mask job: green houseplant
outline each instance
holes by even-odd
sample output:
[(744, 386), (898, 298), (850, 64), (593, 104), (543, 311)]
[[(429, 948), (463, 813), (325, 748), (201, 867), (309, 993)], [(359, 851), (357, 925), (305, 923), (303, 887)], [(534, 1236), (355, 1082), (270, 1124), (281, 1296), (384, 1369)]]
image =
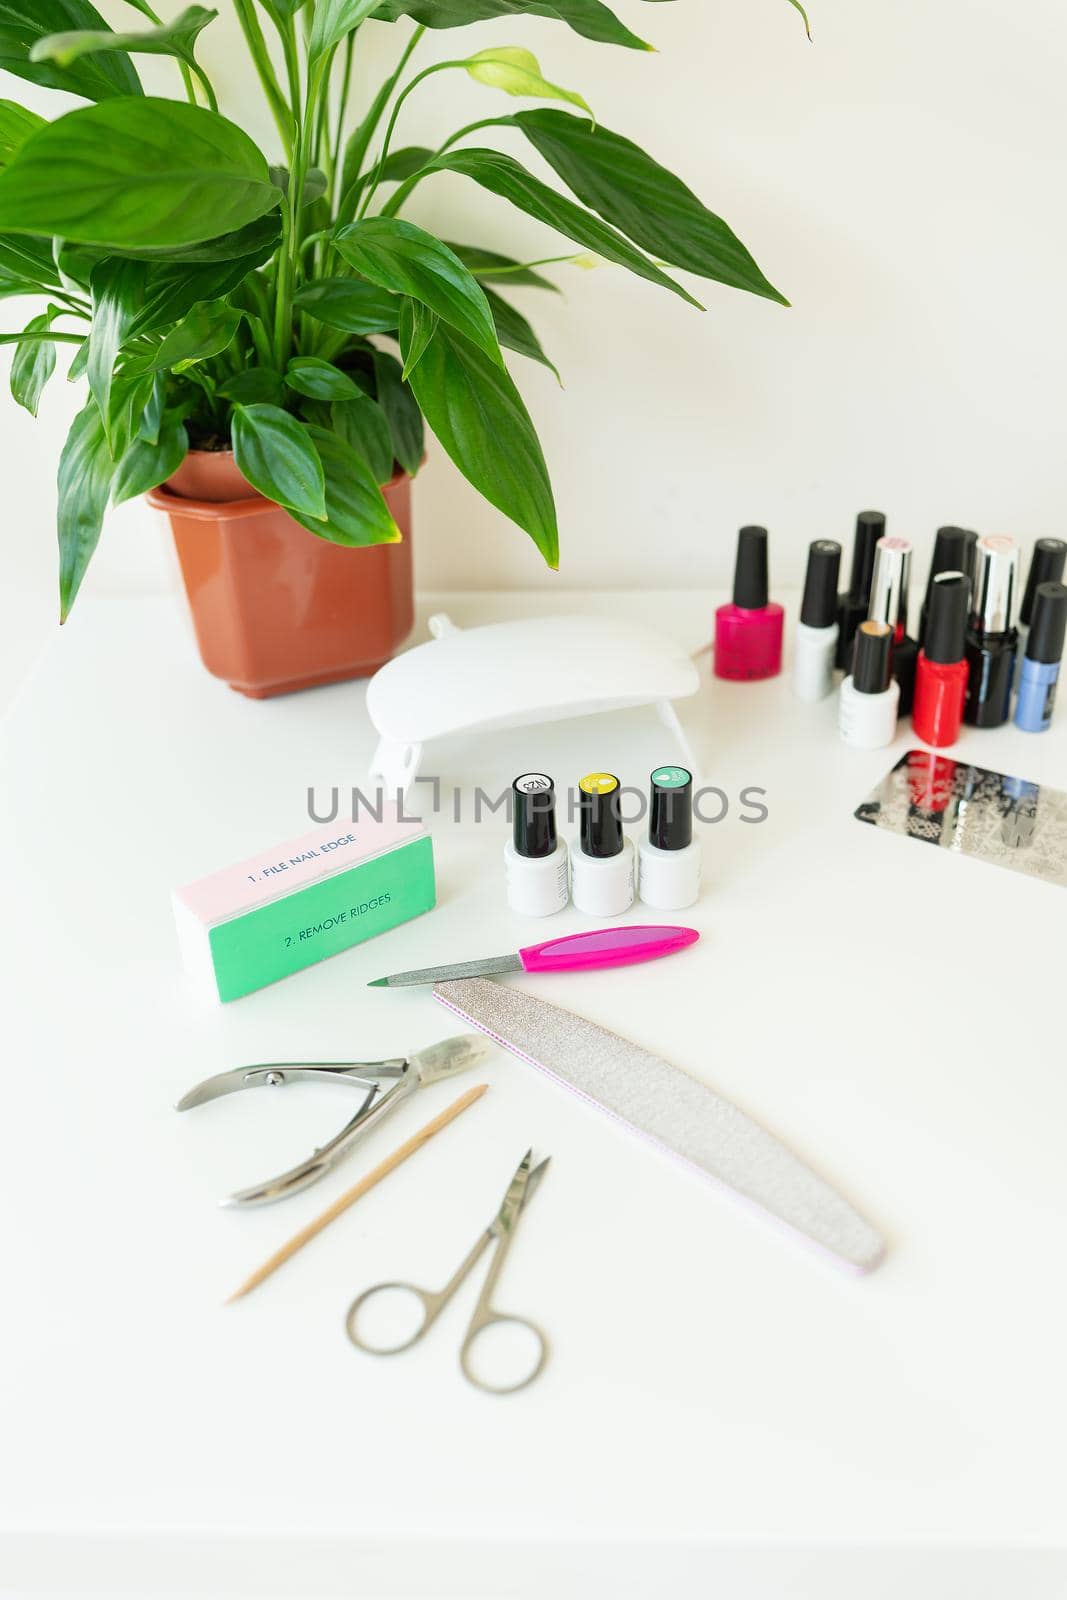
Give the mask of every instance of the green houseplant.
[[(20, 331), (0, 334), (15, 350), (10, 381), (15, 400), (34, 413), (62, 348), (72, 348), (71, 378), (85, 377), (88, 393), (59, 461), (60, 618), (66, 618), (99, 538), (106, 507), (171, 481), (189, 452), (231, 450), (243, 480), (321, 542), (364, 549), (397, 541), (400, 532), (379, 486), (421, 464), (424, 419), (461, 472), (556, 565), (559, 545), (550, 480), (534, 427), (505, 365), (502, 348), (550, 365), (531, 326), (501, 290), (522, 285), (553, 288), (539, 268), (460, 241), (438, 239), (402, 216), (411, 193), (442, 170), (457, 173), (561, 233), (574, 246), (699, 304), (665, 269), (672, 266), (786, 304), (727, 225), (640, 148), (596, 122), (580, 94), (547, 81), (530, 51), (506, 46), (409, 67), (426, 29), (450, 29), (488, 18), (532, 15), (562, 22), (588, 39), (633, 49), (649, 48), (600, 0), (233, 0), (233, 7), (278, 133), (273, 165), (241, 128), (221, 114), (196, 41), (219, 13), (194, 5), (165, 22), (146, 0), (129, 0), (131, 29), (112, 31), (88, 0), (0, 0), (0, 66), (27, 81), (72, 92), (89, 103), (48, 122), (13, 100), (0, 101), (0, 297), (43, 296), (45, 304)], [(410, 95), (440, 71), (462, 72), (485, 89), (550, 105), (485, 114), (432, 149), (401, 144), (403, 109)], [(353, 55), (366, 25), (399, 25), (396, 63), (369, 104), (350, 107)], [(488, 127), (519, 135), (550, 164), (574, 200), (475, 136)], [(174, 58), (176, 99), (145, 96), (134, 62), (143, 53)]]

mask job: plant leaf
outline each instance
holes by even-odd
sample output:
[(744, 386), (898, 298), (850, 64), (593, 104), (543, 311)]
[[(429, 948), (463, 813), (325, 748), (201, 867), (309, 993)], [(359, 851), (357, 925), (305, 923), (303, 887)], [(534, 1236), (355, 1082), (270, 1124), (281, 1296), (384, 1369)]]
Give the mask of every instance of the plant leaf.
[(364, 395), (360, 400), (334, 405), (331, 410), (332, 430), (366, 460), (377, 482), (382, 485), (391, 479), (394, 469), (394, 448), (392, 432), (387, 418), (379, 403)]
[(558, 286), (542, 275), (510, 257), (478, 247), (447, 241), (449, 247), (478, 279), (484, 283), (499, 279), (510, 285), (536, 287), (560, 294)]
[(197, 363), (218, 354), (232, 342), (244, 313), (223, 300), (198, 303), (166, 336), (154, 353), (144, 356), (135, 352), (130, 361), (131, 368), (143, 372), (185, 371)]
[(627, 139), (602, 127), (593, 129), (582, 119), (546, 108), (517, 114), (511, 119), (581, 201), (646, 250), (674, 266), (784, 304), (789, 304), (765, 277), (746, 248), (722, 219), (706, 208), (699, 198), (679, 179)]
[(184, 102), (142, 98), (110, 101), (76, 110), (32, 133), (0, 176), (0, 230), (55, 235), (81, 243), (143, 248), (185, 245), (239, 228), (274, 208), (280, 193), (270, 181), (265, 159), (245, 133), (216, 113)]
[[(14, 400), (36, 418), (42, 391), (54, 372), (56, 364), (56, 347), (53, 341), (33, 339), (17, 345), (13, 356), (10, 371), (10, 388)], [(50, 311), (31, 319), (24, 331), (29, 334), (50, 329), (52, 317)]]
[(259, 257), (249, 257), (241, 260), (188, 266), (150, 266), (146, 286), (144, 303), (130, 331), (130, 337), (136, 337), (171, 326), (183, 318), (201, 301), (218, 301), (231, 294), (259, 264)]
[(111, 425), (110, 397), (115, 363), (127, 333), (141, 305), (147, 269), (143, 263), (117, 258), (107, 258), (93, 270), (91, 278), (93, 317), (90, 334), (87, 371), (90, 390), (98, 405), (110, 443), (114, 447)]
[(789, 0), (789, 3), (798, 11), (803, 22), (806, 34), (809, 41), (812, 39), (812, 35), (809, 17), (803, 4), (801, 4), (801, 0)]
[(384, 292), (373, 284), (342, 278), (324, 278), (306, 284), (294, 295), (294, 305), (320, 322), (336, 329), (359, 335), (396, 330), (400, 306), (397, 296)]
[(0, 235), (0, 278), (9, 277), (20, 281), (28, 280), (50, 289), (61, 285), (54, 258), (51, 239), (38, 238), (15, 234)]
[(285, 375), (285, 384), (296, 392), (313, 399), (325, 401), (342, 401), (361, 398), (362, 392), (348, 375), (329, 362), (315, 357), (294, 357), (289, 361)]
[(57, 522), (60, 557), (60, 621), (66, 621), (99, 539), (115, 468), (108, 446), (102, 419), (95, 400), (91, 398), (74, 419), (60, 458), (58, 477), (58, 501)]
[(64, 90), (92, 101), (101, 102), (115, 97), (140, 96), (143, 90), (129, 57), (119, 53), (87, 58), (65, 70), (50, 62), (35, 62), (30, 59), (32, 48), (40, 39), (58, 31), (77, 29), (107, 29), (106, 21), (87, 0), (0, 0), (0, 67), (30, 82), (54, 89)]
[(554, 502), (546, 465), (533, 424), (507, 372), (497, 367), (482, 350), (441, 322), (411, 377), (411, 387), (429, 425), (457, 467), (482, 496), (528, 533), (550, 567), (558, 567), (558, 534)]
[(268, 403), (248, 406), (236, 405), (233, 414), (232, 439), (236, 464), (247, 479), (259, 492), (297, 515), (321, 522), (326, 516), (323, 464), (306, 427), (289, 413)]
[(82, 57), (111, 52), (168, 55), (189, 63), (195, 62), (194, 47), (198, 35), (219, 13), (200, 6), (192, 6), (185, 9), (174, 21), (136, 32), (116, 32), (110, 29), (65, 31), (47, 35), (35, 43), (30, 52), (30, 62), (53, 61), (62, 68), (68, 68)]
[(508, 302), (488, 287), (486, 293), (501, 346), (528, 357), (547, 367), (562, 385), (562, 380), (558, 370), (545, 353), (532, 327), (525, 317)]
[(157, 443), (139, 437), (130, 444), (119, 462), (113, 482), (110, 500), (116, 505), (145, 493), (169, 479), (182, 463), (188, 450), (188, 438), (184, 425), (176, 419), (170, 417), (162, 425)]
[(245, 405), (262, 404), (280, 405), (283, 396), (284, 382), (281, 374), (273, 369), (261, 367), (252, 367), (229, 378), (219, 386), (218, 394), (234, 403)]
[(28, 136), (38, 128), (44, 126), (45, 119), (16, 103), (8, 100), (0, 100), (0, 166), (5, 166)]
[(402, 537), (386, 505), (376, 478), (367, 461), (336, 434), (315, 426), (308, 426), (306, 430), (321, 461), (325, 476), (326, 519), (321, 522), (294, 510), (294, 518), (311, 532), (336, 544), (354, 547), (399, 542)]
[(548, 82), (543, 76), (537, 58), (525, 48), (512, 46), (486, 49), (469, 58), (465, 66), (469, 76), (483, 85), (501, 90), (513, 96), (567, 101), (583, 109), (593, 118), (594, 113), (581, 95)]
[(701, 309), (700, 304), (611, 226), (541, 182), (510, 157), (489, 149), (469, 148), (450, 151), (431, 163), (435, 170), (458, 172), (470, 177), (491, 192), (509, 200), (519, 208), (600, 255), (669, 290)]
[(376, 10), (379, 0), (317, 0), (315, 15), (308, 47), (308, 62), (313, 65), (349, 33)]
[(351, 267), (381, 288), (417, 299), (485, 351), (490, 358), (502, 366), (502, 358), (484, 292), (462, 263), (439, 239), (410, 223), (397, 218), (373, 217), (341, 227), (333, 235), (337, 250)]
[(375, 350), (373, 360), (378, 403), (385, 415), (391, 431), (395, 458), (412, 477), (416, 476), (421, 466), (425, 447), (423, 417), (410, 385), (403, 379), (401, 364), (388, 353)]
[(119, 253), (164, 264), (185, 265), (225, 262), (255, 255), (261, 262), (271, 255), (281, 239), (281, 214), (274, 210), (239, 228), (222, 235), (181, 246), (142, 248), (135, 245), (128, 246)]
[(408, 379), (412, 370), (416, 366), (436, 328), (439, 319), (436, 313), (430, 310), (418, 300), (406, 298), (402, 302), (400, 322), (400, 335), (407, 353), (403, 370), (403, 379)]
[[(318, 167), (312, 167), (306, 174), (302, 187), (300, 209), (306, 208), (324, 195), (328, 187), (328, 179), (326, 173)], [(290, 185), (290, 173), (288, 168), (283, 165), (271, 165), (269, 171), (271, 179), (283, 194), (288, 196)]]
[(433, 29), (465, 26), (471, 22), (504, 16), (511, 17), (540, 16), (564, 22), (581, 35), (597, 42), (614, 44), (645, 50), (653, 48), (632, 33), (601, 0), (382, 0), (375, 14), (379, 20), (394, 21), (401, 16), (409, 16), (422, 25)]

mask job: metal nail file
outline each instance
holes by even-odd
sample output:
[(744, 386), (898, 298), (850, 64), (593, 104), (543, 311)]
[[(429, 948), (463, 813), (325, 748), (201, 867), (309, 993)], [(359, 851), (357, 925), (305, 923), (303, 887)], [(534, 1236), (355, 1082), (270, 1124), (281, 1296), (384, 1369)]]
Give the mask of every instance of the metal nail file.
[(370, 982), (371, 987), (425, 985), (471, 977), (498, 975), (511, 972), (552, 973), (627, 965), (657, 959), (687, 947), (699, 939), (699, 931), (687, 927), (629, 924), (558, 937), (536, 945), (524, 947), (514, 954), (396, 973)]
[(720, 1181), (853, 1268), (868, 1272), (878, 1264), (885, 1252), (885, 1239), (846, 1199), (771, 1134), (733, 1104), (679, 1068), (602, 1027), (520, 989), (481, 978), (469, 978), (436, 985), (434, 998), (497, 1042), (704, 1175)]

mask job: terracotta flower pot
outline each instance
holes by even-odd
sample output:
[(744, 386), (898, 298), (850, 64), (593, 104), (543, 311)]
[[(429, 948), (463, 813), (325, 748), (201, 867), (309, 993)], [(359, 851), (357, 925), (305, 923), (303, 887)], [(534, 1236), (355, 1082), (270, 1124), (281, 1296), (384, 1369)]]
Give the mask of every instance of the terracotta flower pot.
[(310, 533), (278, 506), (256, 493), (238, 470), (231, 452), (193, 452), (165, 486), (148, 494), (149, 504), (168, 514), (202, 659), (208, 671), (248, 697), (263, 698), (373, 673), (392, 656), (413, 625), (410, 478), (399, 471), (382, 491), (404, 542), (358, 549), (337, 546)]

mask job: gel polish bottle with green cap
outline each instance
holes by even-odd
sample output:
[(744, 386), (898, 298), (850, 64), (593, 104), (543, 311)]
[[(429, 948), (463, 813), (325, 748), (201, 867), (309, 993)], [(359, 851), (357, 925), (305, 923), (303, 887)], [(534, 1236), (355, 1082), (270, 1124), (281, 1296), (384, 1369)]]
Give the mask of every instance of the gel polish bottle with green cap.
[(692, 775), (679, 765), (656, 768), (651, 775), (651, 800), (648, 836), (639, 843), (639, 892), (641, 900), (651, 908), (665, 911), (681, 909), (692, 905), (700, 895), (701, 847), (693, 838), (692, 817)]

